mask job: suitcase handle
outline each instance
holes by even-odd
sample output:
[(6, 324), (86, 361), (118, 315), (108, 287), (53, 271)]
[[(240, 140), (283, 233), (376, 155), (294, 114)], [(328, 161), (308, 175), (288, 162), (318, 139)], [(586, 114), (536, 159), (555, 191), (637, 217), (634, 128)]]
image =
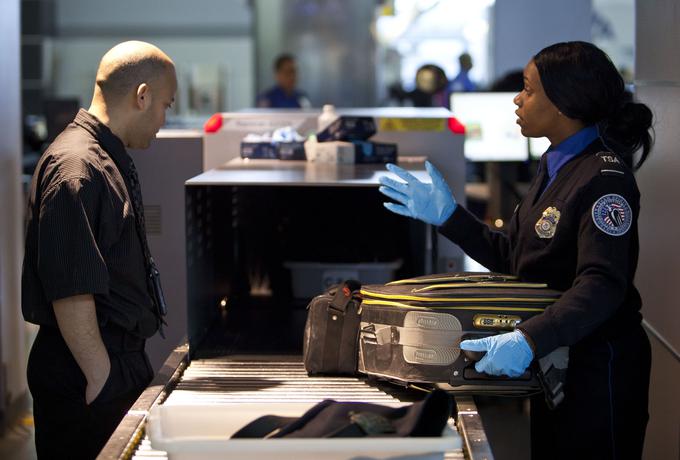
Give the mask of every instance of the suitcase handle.
[(336, 291), (330, 304), (329, 309), (344, 315), (350, 302), (354, 300), (357, 295), (357, 291), (361, 290), (361, 282), (354, 280), (346, 280), (345, 282), (337, 286)]

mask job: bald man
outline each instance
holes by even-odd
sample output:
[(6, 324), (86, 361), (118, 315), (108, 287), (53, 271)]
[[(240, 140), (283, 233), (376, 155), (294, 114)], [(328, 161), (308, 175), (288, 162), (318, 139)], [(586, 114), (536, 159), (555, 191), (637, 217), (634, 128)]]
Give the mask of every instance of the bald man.
[(132, 41), (119, 44), (104, 54), (98, 69), (92, 102), (88, 110), (81, 109), (71, 124), (59, 135), (42, 156), (34, 174), (29, 202), (25, 255), (22, 279), (22, 308), (25, 320), (40, 325), (28, 362), (28, 380), (34, 403), (35, 437), (39, 459), (91, 459), (96, 457), (125, 413), (154, 376), (144, 349), (145, 339), (154, 335), (161, 325), (164, 306), (159, 277), (146, 241), (141, 193), (133, 161), (125, 148), (146, 149), (165, 121), (165, 112), (173, 103), (177, 85), (173, 61), (164, 53), (149, 43)]

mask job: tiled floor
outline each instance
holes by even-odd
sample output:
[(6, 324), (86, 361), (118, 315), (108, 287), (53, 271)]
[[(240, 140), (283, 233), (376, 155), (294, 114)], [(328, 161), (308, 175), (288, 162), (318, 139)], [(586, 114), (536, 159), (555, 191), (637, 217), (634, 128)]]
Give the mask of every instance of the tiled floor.
[(34, 442), (34, 432), (32, 415), (28, 410), (14, 425), (7, 429), (3, 436), (0, 439), (0, 458), (4, 460), (37, 460)]
[[(24, 406), (21, 410), (21, 414), (14, 423), (5, 430), (0, 436), (0, 459), (5, 460), (37, 460), (37, 455), (35, 450), (34, 433), (34, 426), (32, 412), (32, 401), (28, 392), (28, 398), (22, 398)], [(26, 323), (25, 338), (26, 341), (24, 361), (26, 364), (28, 357), (28, 353), (37, 333), (38, 327)]]

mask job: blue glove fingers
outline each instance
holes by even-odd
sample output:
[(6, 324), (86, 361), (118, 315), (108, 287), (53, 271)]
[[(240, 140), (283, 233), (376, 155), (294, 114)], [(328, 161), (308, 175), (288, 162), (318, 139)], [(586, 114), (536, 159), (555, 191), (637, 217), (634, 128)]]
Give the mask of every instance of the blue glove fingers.
[(389, 187), (382, 186), (379, 188), (379, 192), (403, 205), (408, 206), (408, 202), (409, 198), (408, 195), (399, 192)]
[(440, 185), (444, 184), (448, 187), (443, 177), (437, 168), (433, 164), (426, 160), (425, 165), (426, 169), (432, 180), (433, 185), (438, 188)]
[(399, 192), (406, 194), (409, 186), (406, 183), (398, 181), (386, 176), (382, 176), (379, 180), (380, 184), (384, 186), (389, 187)]
[(391, 211), (391, 212), (408, 217), (414, 218), (414, 217), (406, 207), (402, 205), (400, 205), (393, 203), (383, 203), (384, 207)]
[(489, 338), (485, 337), (486, 338), (471, 340), (465, 340), (460, 342), (460, 348), (465, 350), (472, 351), (488, 351), (490, 347)]
[(421, 182), (417, 178), (407, 171), (400, 167), (390, 163), (385, 166), (388, 170), (407, 182)]
[(516, 378), (521, 376), (523, 372), (524, 371), (519, 371), (516, 369), (507, 369), (505, 373), (507, 375), (512, 378)]
[(493, 372), (493, 367), (491, 364), (491, 359), (489, 353), (482, 358), (482, 359), (475, 363), (475, 368), (477, 372), (482, 373), (486, 373), (492, 375), (498, 375)]
[(441, 193), (443, 198), (447, 201), (446, 208), (450, 208), (450, 213), (448, 209), (443, 209), (443, 216), (445, 221), (454, 212), (457, 206), (457, 203), (448, 185), (442, 175), (434, 165), (427, 160), (425, 164), (427, 171), (431, 178), (433, 188)]
[(489, 350), (486, 355), (475, 365), (476, 371), (494, 375), (505, 375), (512, 378), (519, 377), (526, 369), (530, 363), (532, 358), (532, 353), (523, 335), (518, 330), (510, 333), (487, 337), (478, 341), (486, 340)]
[(408, 196), (393, 189), (385, 186), (379, 187), (379, 192), (388, 197), (404, 205), (407, 205)]

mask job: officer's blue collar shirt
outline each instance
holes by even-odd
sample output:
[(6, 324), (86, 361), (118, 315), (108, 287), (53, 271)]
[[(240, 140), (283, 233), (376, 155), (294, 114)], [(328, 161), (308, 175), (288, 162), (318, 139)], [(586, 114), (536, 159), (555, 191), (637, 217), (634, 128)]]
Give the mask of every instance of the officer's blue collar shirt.
[(548, 176), (548, 180), (544, 190), (546, 189), (555, 178), (562, 167), (572, 159), (584, 151), (586, 147), (599, 137), (599, 134), (596, 126), (587, 126), (569, 137), (556, 146), (551, 146), (545, 154), (547, 155), (546, 160)]

